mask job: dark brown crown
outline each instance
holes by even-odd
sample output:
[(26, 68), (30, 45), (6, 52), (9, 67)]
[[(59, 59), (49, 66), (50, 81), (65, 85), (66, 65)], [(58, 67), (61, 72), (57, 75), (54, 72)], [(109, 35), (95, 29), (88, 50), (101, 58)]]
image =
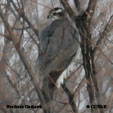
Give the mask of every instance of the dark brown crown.
[(59, 7), (57, 7), (49, 11), (49, 13), (47, 17), (48, 18), (52, 18), (54, 16), (64, 16), (64, 10), (61, 8)]

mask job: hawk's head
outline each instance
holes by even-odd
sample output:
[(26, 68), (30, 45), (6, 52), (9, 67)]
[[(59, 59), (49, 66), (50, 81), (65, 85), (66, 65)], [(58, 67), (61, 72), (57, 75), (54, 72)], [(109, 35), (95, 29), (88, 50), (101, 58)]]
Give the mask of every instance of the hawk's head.
[(64, 15), (64, 10), (62, 8), (58, 7), (55, 8), (49, 11), (49, 13), (47, 17), (47, 18), (51, 18), (55, 16), (59, 17), (63, 17), (65, 14)]

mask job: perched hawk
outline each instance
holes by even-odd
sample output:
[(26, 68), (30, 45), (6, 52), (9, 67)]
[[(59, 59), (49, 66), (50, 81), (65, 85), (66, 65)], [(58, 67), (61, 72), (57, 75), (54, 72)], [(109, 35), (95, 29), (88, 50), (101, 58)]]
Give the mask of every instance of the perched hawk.
[[(72, 60), (75, 55), (76, 55), (78, 48), (78, 39), (79, 35), (75, 28), (71, 25), (70, 21), (69, 21), (65, 12), (62, 8), (57, 7), (53, 9), (49, 12), (48, 18), (57, 17), (57, 19), (55, 20), (49, 25), (45, 28), (43, 30), (41, 33), (40, 40), (40, 51), (38, 61), (39, 74), (44, 77), (43, 90), (47, 90), (44, 92), (47, 93), (52, 96), (53, 91), (51, 90), (55, 88), (55, 84), (59, 77), (62, 73), (68, 66)], [(52, 78), (52, 82), (51, 80)], [(54, 81), (54, 84), (53, 82)]]

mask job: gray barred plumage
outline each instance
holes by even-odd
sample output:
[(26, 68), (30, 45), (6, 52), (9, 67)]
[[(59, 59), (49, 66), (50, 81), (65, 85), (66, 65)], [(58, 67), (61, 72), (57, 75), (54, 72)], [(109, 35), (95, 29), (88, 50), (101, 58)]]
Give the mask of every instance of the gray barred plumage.
[[(57, 16), (59, 18), (55, 20), (42, 31), (40, 38), (40, 51), (41, 51), (39, 55), (38, 61), (38, 65), (39, 73), (40, 75), (45, 77), (45, 83), (43, 83), (43, 89), (47, 91), (47, 90), (54, 87), (54, 84), (53, 84), (50, 79), (48, 85), (47, 84), (47, 78), (49, 74), (55, 83), (61, 74), (68, 66), (71, 62), (73, 58), (76, 54), (78, 49), (79, 44), (78, 42), (79, 34), (75, 28), (73, 27), (68, 19), (64, 10), (60, 8), (53, 8), (49, 13), (49, 17)], [(45, 84), (47, 85), (45, 88)], [(50, 93), (49, 90), (48, 92)], [(45, 93), (47, 93), (46, 91)], [(47, 88), (48, 86), (48, 89)]]

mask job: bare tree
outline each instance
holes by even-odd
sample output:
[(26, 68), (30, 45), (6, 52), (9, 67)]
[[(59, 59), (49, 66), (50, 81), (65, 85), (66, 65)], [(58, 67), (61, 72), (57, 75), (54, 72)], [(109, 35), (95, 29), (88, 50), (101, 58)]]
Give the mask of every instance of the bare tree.
[[(87, 0), (87, 6), (84, 10), (82, 5), (85, 4), (82, 0), (52, 0), (48, 1), (42, 0), (34, 0), (30, 1), (22, 0), (1, 0), (0, 3), (0, 41), (0, 97), (0, 110), (4, 113), (15, 112), (22, 113), (20, 112), (43, 113), (41, 112), (48, 113), (80, 113), (89, 113), (105, 113), (103, 112), (112, 113), (113, 111), (113, 107), (112, 109), (113, 101), (113, 52), (113, 11), (112, 7), (113, 3), (113, 0), (104, 1), (92, 0)], [(63, 74), (68, 75), (65, 80), (61, 88), (57, 88), (56, 82), (51, 79), (52, 84), (56, 86), (55, 89), (58, 89), (53, 92), (54, 96), (52, 99), (52, 104), (50, 105), (46, 103), (45, 95), (42, 94), (41, 84), (40, 77), (37, 72), (38, 67), (36, 67), (37, 58), (40, 51), (39, 42), (40, 33), (43, 28), (48, 25), (51, 21), (46, 19), (47, 13), (50, 9), (57, 6), (63, 7), (68, 15), (70, 21), (77, 29), (80, 35), (80, 45), (81, 53), (79, 56), (78, 60), (75, 58), (70, 66), (66, 70)], [(40, 105), (43, 107), (40, 109), (36, 108), (34, 109), (30, 108), (22, 109), (9, 109), (5, 106), (10, 104), (11, 105)], [(108, 108), (95, 109), (90, 107), (93, 105), (106, 105)], [(84, 102), (84, 108), (80, 103)], [(85, 107), (89, 104), (90, 109)], [(72, 7), (70, 2), (74, 3)]]

